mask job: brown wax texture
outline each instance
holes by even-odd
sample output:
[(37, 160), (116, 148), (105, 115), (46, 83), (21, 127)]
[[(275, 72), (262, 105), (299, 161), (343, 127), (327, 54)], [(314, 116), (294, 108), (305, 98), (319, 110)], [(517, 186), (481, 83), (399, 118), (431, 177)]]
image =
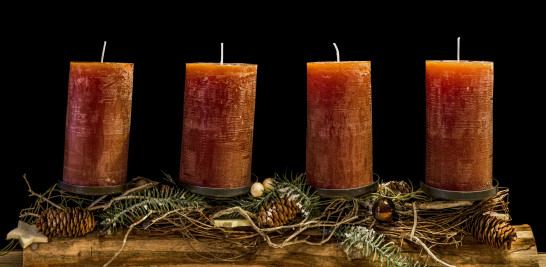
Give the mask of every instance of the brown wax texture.
[(486, 190), (492, 188), (493, 138), (493, 63), (484, 61), (426, 61), (426, 184), (440, 189), (456, 191), (477, 191)]
[(190, 185), (213, 188), (233, 189), (250, 185), (255, 105), (256, 91), (257, 65), (249, 64), (187, 63), (186, 68), (183, 117), (182, 143), (179, 181)]
[(319, 62), (307, 63), (307, 130), (306, 153), (306, 175), (308, 183), (316, 188), (329, 189), (349, 189), (363, 187), (373, 183), (372, 129), (371, 80), (371, 63), (367, 61), (357, 62), (343, 61), (341, 62)]
[(126, 183), (133, 85), (133, 63), (127, 63), (72, 62), (70, 64), (66, 122), (63, 177), (65, 183), (82, 186), (114, 186)]

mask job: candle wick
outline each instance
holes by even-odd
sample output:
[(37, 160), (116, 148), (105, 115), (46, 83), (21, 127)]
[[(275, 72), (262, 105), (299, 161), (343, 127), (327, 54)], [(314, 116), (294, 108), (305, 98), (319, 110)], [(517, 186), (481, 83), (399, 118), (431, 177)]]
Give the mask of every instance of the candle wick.
[(458, 37), (457, 40), (457, 62), (461, 61), (460, 60), (460, 37)]
[(105, 51), (106, 45), (106, 41), (104, 41), (102, 53), (101, 58), (101, 63), (103, 63)]
[(334, 47), (335, 47), (336, 51), (337, 62), (339, 63), (340, 61), (339, 50), (336, 44), (337, 43), (333, 43)]
[(223, 53), (224, 48), (223, 50), (224, 45), (225, 44), (221, 43), (221, 54), (220, 65), (223, 65), (223, 56), (224, 58)]

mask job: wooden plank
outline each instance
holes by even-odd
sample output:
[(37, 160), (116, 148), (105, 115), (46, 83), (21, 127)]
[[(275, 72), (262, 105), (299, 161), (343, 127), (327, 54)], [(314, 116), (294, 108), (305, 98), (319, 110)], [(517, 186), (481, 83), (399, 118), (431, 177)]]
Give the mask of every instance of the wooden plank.
[[(271, 248), (266, 244), (262, 244), (256, 253), (250, 256), (241, 258), (237, 261), (214, 261), (215, 257), (226, 258), (234, 256), (233, 249), (239, 250), (240, 248), (230, 246), (225, 240), (212, 247), (210, 242), (199, 242), (195, 240), (172, 236), (156, 236), (148, 234), (137, 233), (131, 234), (123, 250), (116, 259), (112, 262), (112, 266), (124, 266), (129, 265), (136, 266), (197, 266), (201, 265), (230, 266), (236, 265), (255, 266), (287, 265), (312, 266), (376, 266), (367, 259), (348, 260), (344, 252), (340, 250), (334, 242), (328, 243), (321, 246), (298, 244), (278, 249)], [(120, 248), (122, 244), (122, 236), (101, 236), (96, 233), (91, 233), (84, 237), (68, 239), (52, 238), (48, 244), (40, 244), (37, 249), (33, 250), (29, 247), (23, 250), (24, 266), (101, 266), (109, 260)], [(465, 239), (462, 246), (458, 247), (451, 246), (433, 247), (434, 252), (444, 261), (459, 266), (538, 266), (539, 259), (532, 230), (529, 225), (516, 225), (518, 238), (509, 251), (497, 249), (480, 243), (469, 237)], [(411, 254), (422, 262), (427, 261), (426, 256), (419, 257), (420, 247), (404, 242), (403, 252)], [(432, 261), (428, 260), (428, 264), (435, 265)]]
[(546, 252), (539, 252), (538, 257), (539, 266), (546, 266)]
[(11, 266), (9, 267), (18, 266), (22, 266), (23, 264), (23, 251), (21, 250), (12, 250), (14, 251), (10, 251), (7, 255), (0, 256), (0, 267), (6, 267)]

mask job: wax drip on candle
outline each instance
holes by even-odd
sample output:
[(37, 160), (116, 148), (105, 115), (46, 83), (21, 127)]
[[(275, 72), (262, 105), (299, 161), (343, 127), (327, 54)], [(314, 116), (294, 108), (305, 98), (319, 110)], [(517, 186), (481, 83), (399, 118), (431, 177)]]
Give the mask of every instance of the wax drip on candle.
[(333, 43), (334, 46), (336, 50), (337, 63), (338, 62), (339, 64), (340, 60), (339, 51), (337, 46), (336, 43)]
[(457, 40), (457, 62), (461, 61), (460, 60), (460, 37), (458, 37)]
[(220, 65), (223, 65), (223, 48), (224, 44), (222, 42), (221, 45), (221, 54)]
[(104, 56), (106, 44), (106, 41), (104, 41), (102, 53), (101, 58), (101, 63), (103, 63)]

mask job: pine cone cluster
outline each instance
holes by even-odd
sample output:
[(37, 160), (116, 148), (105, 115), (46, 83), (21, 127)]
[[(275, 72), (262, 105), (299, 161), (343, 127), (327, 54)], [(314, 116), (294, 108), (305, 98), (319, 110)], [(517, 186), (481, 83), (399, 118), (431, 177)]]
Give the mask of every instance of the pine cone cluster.
[(509, 222), (499, 219), (488, 214), (475, 216), (468, 221), (468, 225), (470, 233), (479, 241), (493, 246), (497, 248), (511, 249), (511, 243), (516, 240), (517, 236), (515, 229)]
[(296, 215), (301, 212), (301, 208), (292, 200), (282, 198), (278, 201), (270, 201), (267, 207), (262, 206), (260, 209), (257, 222), (259, 227), (276, 227), (281, 226), (285, 224), (289, 221), (295, 218)]
[(84, 235), (93, 230), (96, 224), (93, 214), (89, 210), (78, 207), (73, 208), (55, 209), (52, 208), (42, 211), (36, 222), (36, 227), (45, 235), (51, 237), (75, 237)]
[(403, 181), (390, 181), (388, 182), (383, 184), (382, 187), (386, 187), (390, 189), (395, 192), (399, 192), (403, 194), (412, 192), (412, 188), (411, 187), (407, 182)]

